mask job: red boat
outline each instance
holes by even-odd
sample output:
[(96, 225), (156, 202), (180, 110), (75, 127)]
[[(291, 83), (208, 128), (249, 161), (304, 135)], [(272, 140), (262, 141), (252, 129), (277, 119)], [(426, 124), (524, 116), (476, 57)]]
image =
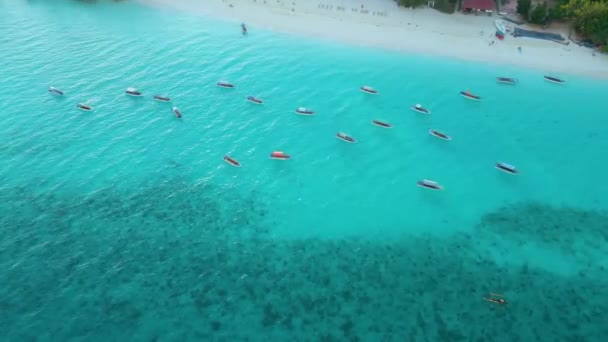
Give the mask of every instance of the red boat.
[(363, 86), (359, 88), (361, 89), (360, 90), (365, 93), (372, 94), (378, 94), (378, 91), (373, 88), (369, 86)]
[(217, 86), (224, 88), (234, 88), (235, 86), (229, 82), (225, 81), (219, 81), (217, 84)]
[(315, 112), (313, 110), (302, 107), (299, 108), (295, 110), (296, 114), (305, 115), (315, 115)]
[(83, 104), (77, 104), (77, 108), (81, 109), (79, 110), (87, 111), (91, 111), (94, 109), (91, 106)]
[(341, 140), (350, 143), (355, 143), (356, 141), (355, 139), (342, 132), (340, 132), (336, 134), (336, 137)]
[(467, 90), (468, 91), (461, 91), (460, 93), (463, 97), (474, 100), (479, 100), (482, 98), (479, 96), (475, 95), (471, 93)]
[(173, 107), (172, 110), (174, 114), (177, 118), (182, 118), (182, 116), (181, 112), (177, 107)]
[(428, 180), (424, 179), (426, 180), (421, 180), (417, 182), (417, 185), (421, 187), (433, 190), (443, 190), (443, 187), (436, 182), (434, 181)]
[(227, 155), (223, 158), (225, 162), (235, 167), (241, 167), (241, 165), (238, 161), (234, 159)]
[(431, 129), (430, 131), (429, 129), (429, 134), (431, 134), (431, 135), (444, 140), (451, 140), (451, 137), (443, 133), (436, 130)]
[(255, 104), (263, 104), (263, 101), (260, 99), (253, 96), (249, 96), (247, 97), (247, 101), (248, 101)]
[(271, 153), (270, 157), (271, 159), (282, 160), (287, 160), (291, 158), (291, 157), (283, 152), (279, 151), (275, 151)]
[(376, 120), (374, 120), (373, 119), (372, 124), (383, 128), (392, 128), (392, 125), (388, 123)]

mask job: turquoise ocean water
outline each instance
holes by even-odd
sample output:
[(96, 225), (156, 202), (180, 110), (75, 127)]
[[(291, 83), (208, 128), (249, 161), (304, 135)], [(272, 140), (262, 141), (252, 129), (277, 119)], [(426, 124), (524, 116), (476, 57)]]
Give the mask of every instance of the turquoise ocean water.
[[(550, 84), (541, 79), (545, 71), (361, 49), (250, 28), (249, 36), (243, 37), (237, 24), (133, 4), (85, 4), (72, 1), (0, 1), (0, 335), (3, 340), (118, 340), (437, 341), (604, 341), (608, 339), (608, 223), (605, 175), (608, 125), (604, 103), (608, 83), (564, 74), (567, 85)], [(481, 300), (490, 292), (502, 293), (510, 304), (497, 308)], [(514, 177), (493, 169), (497, 160), (515, 164), (522, 173)], [(444, 192), (428, 192), (415, 185), (426, 177), (444, 185)], [(268, 159), (273, 150), (282, 150), (294, 157), (285, 163)], [(453, 141), (440, 141), (428, 135), (430, 127), (449, 133)], [(517, 87), (495, 84), (496, 75), (519, 78)], [(468, 89), (484, 97), (479, 103), (463, 99), (457, 92)], [(408, 107), (419, 102), (432, 110), (430, 117), (414, 113)], [(314, 118), (294, 115), (295, 108), (311, 107), (318, 113)], [(232, 168), (221, 160), (226, 153), (241, 161), (242, 168)], [(359, 141), (349, 145), (334, 138), (341, 130)], [(364, 95), (357, 88), (367, 84), (381, 91), (377, 96)], [(138, 87), (145, 97), (133, 98), (124, 95), (126, 87)], [(373, 119), (389, 121), (395, 128), (388, 130), (370, 125)], [(259, 107), (244, 101), (247, 95), (260, 96), (266, 103)], [(217, 88), (215, 82), (226, 79), (237, 85), (233, 90)], [(96, 110), (87, 113), (75, 109), (78, 102), (89, 102)], [(173, 104), (151, 101), (154, 94), (170, 95)], [(67, 93), (61, 99), (47, 93), (49, 85)], [(171, 105), (181, 108), (183, 120), (173, 117)]]

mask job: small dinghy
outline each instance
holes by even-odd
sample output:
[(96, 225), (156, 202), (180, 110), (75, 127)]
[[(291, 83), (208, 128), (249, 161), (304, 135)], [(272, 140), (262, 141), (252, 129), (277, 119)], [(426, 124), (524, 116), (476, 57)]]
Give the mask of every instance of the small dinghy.
[(142, 96), (142, 92), (134, 88), (130, 87), (131, 88), (127, 88), (125, 92), (127, 95), (137, 97)]
[(53, 87), (49, 87), (48, 90), (48, 92), (54, 95), (58, 96), (62, 96), (64, 95), (63, 91), (62, 91), (58, 89)]
[(566, 81), (555, 77), (549, 76), (544, 76), (544, 79), (547, 81), (558, 84), (562, 84), (566, 83)]
[(238, 161), (234, 159), (227, 155), (223, 158), (225, 162), (235, 167), (241, 167), (241, 165)]
[(431, 129), (430, 131), (429, 129), (429, 134), (436, 137), (440, 139), (447, 140), (451, 140), (451, 137), (446, 134), (443, 133), (433, 129)]
[(443, 186), (442, 186), (438, 183), (434, 181), (424, 179), (417, 182), (417, 185), (420, 187), (433, 190), (443, 190)]
[(515, 166), (502, 162), (499, 162), (495, 164), (495, 168), (506, 173), (513, 174), (519, 174), (519, 172), (515, 167)]
[(216, 85), (222, 88), (235, 88), (235, 87), (232, 83), (225, 81), (219, 81)]
[(372, 123), (373, 125), (384, 128), (392, 128), (392, 125), (386, 122), (384, 122), (377, 120), (373, 120)]
[(78, 105), (77, 103), (77, 108), (84, 111), (91, 111), (94, 109), (90, 106), (85, 104), (79, 103)]
[(177, 118), (182, 118), (182, 115), (180, 110), (176, 107), (172, 107), (172, 111)]
[(336, 134), (336, 137), (341, 140), (350, 143), (355, 143), (356, 141), (355, 139), (348, 135), (342, 132), (340, 132)]
[(291, 157), (283, 152), (279, 151), (275, 151), (271, 153), (270, 157), (271, 159), (280, 160), (287, 160), (291, 158)]
[(249, 96), (245, 99), (249, 102), (256, 104), (263, 104), (263, 101), (260, 99), (253, 96)]
[(479, 96), (475, 95), (471, 93), (467, 90), (468, 91), (461, 91), (460, 94), (464, 97), (473, 100), (479, 100), (482, 98)]
[(517, 83), (517, 80), (513, 78), (503, 77), (497, 77), (496, 80), (498, 83), (509, 84), (513, 84)]
[(301, 107), (299, 108), (297, 108), (295, 112), (300, 115), (315, 115), (315, 112), (312, 110), (307, 108)]
[(365, 93), (372, 94), (378, 94), (378, 91), (375, 89), (369, 86), (363, 86), (359, 88), (361, 89), (360, 90)]
[(156, 95), (152, 98), (154, 98), (154, 100), (162, 102), (169, 102), (172, 100), (168, 97), (167, 97), (159, 95)]
[(418, 113), (427, 114), (427, 115), (431, 114), (430, 110), (429, 110), (425, 108), (421, 106), (423, 105), (417, 104), (416, 105), (411, 107), (412, 110), (418, 112)]

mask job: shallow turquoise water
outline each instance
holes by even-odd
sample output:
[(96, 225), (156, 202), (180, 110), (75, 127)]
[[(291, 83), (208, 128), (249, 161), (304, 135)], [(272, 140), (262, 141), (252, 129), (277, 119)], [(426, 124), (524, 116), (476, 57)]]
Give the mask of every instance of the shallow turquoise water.
[[(45, 339), (224, 340), (439, 340), (606, 340), (608, 238), (604, 173), (608, 122), (602, 106), (607, 82), (565, 75), (569, 83), (561, 86), (542, 81), (543, 72), (352, 48), (255, 30), (244, 38), (234, 24), (130, 4), (16, 1), (0, 3), (0, 105), (3, 109), (0, 125), (0, 276), (0, 330), (11, 340)], [(495, 310), (480, 299), (488, 292), (503, 292), (510, 302), (507, 310)], [(155, 93), (170, 95), (185, 117), (177, 121), (168, 105), (150, 100)], [(447, 190), (435, 194), (416, 187), (417, 179), (437, 179)], [(516, 177), (500, 173), (492, 167), (497, 160), (514, 163), (522, 172)], [(294, 157), (288, 163), (268, 160), (272, 150), (283, 150)], [(450, 142), (435, 140), (426, 131), (436, 127), (454, 137)], [(483, 102), (467, 101), (457, 94), (466, 88), (483, 96)], [(419, 101), (433, 111), (431, 116), (417, 115), (408, 108)], [(518, 77), (517, 87), (496, 85), (494, 76)], [(292, 112), (301, 105), (317, 110), (316, 117), (300, 117)], [(358, 144), (345, 144), (334, 137), (341, 130), (357, 138)], [(128, 98), (123, 91), (130, 85), (144, 91), (144, 98)], [(389, 121), (395, 128), (386, 131), (369, 124), (374, 118)], [(227, 152), (244, 165), (233, 169), (221, 160)], [(214, 84), (223, 78), (236, 84), (236, 90), (219, 89)], [(51, 85), (66, 91), (64, 99), (50, 96), (46, 90)], [(381, 91), (373, 97), (357, 90), (366, 83)], [(266, 105), (256, 106), (244, 101), (249, 94), (262, 97)], [(91, 113), (76, 110), (75, 104), (88, 101), (96, 109)]]

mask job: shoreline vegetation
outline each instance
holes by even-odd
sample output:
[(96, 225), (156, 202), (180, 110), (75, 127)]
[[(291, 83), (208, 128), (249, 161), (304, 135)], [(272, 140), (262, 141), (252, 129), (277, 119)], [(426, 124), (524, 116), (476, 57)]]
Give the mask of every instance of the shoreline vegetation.
[[(594, 40), (603, 39), (599, 33), (590, 40), (592, 30), (602, 25), (590, 26), (585, 18), (594, 18), (596, 8), (603, 9), (606, 2), (593, 3), (589, 0), (551, 0), (556, 1), (569, 1), (568, 6), (559, 8), (564, 10), (558, 20), (555, 8), (542, 3), (545, 13), (544, 26), (530, 22), (518, 24), (507, 18), (520, 18), (516, 11), (524, 12), (526, 0), (499, 0), (490, 15), (464, 14), (462, 10), (463, 0), (321, 0), (317, 1), (289, 0), (135, 0), (135, 2), (157, 7), (163, 7), (222, 19), (237, 23), (245, 22), (254, 35), (256, 27), (291, 34), (332, 41), (357, 46), (445, 57), (486, 64), (518, 66), (533, 69), (550, 74), (572, 74), (608, 80), (608, 55), (598, 52)], [(507, 35), (502, 39), (497, 39), (496, 19), (506, 19), (511, 32), (514, 28), (541, 33), (549, 32), (559, 34), (568, 38), (563, 41), (537, 39), (527, 36)], [(527, 10), (531, 15), (525, 20), (536, 21), (535, 9), (538, 5), (534, 1)], [(443, 12), (450, 12), (449, 6), (453, 6), (454, 12), (450, 15), (426, 6), (431, 5), (437, 7), (439, 3), (446, 4)], [(587, 33), (576, 39), (572, 28), (583, 28)], [(241, 31), (237, 24), (235, 30)], [(551, 21), (550, 27), (545, 26)]]

